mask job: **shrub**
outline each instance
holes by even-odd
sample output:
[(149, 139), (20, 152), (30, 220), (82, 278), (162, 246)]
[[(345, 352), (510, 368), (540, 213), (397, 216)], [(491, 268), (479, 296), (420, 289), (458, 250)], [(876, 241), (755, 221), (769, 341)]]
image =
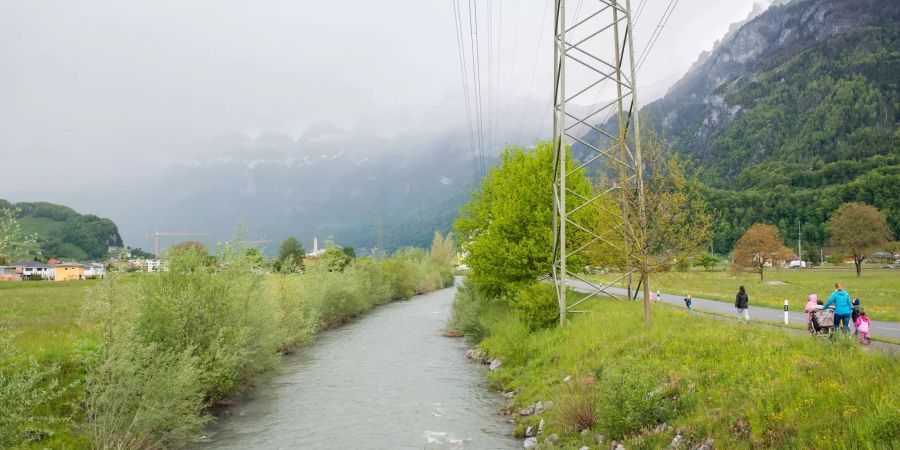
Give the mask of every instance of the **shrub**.
[(599, 414), (598, 423), (601, 430), (614, 438), (618, 439), (665, 420), (668, 410), (665, 404), (664, 391), (659, 382), (658, 378), (644, 374), (632, 372), (623, 372), (610, 370), (603, 374), (598, 383), (598, 394), (597, 409)]
[(278, 353), (310, 340), (316, 331), (338, 325), (371, 309), (374, 305), (443, 286), (449, 275), (449, 267), (440, 267), (425, 251), (407, 250), (385, 259), (357, 259), (343, 271), (332, 271), (326, 264), (311, 265), (305, 273), (258, 275), (258, 260), (237, 246), (227, 246), (214, 258), (194, 248), (170, 252), (166, 272), (143, 275), (128, 287), (120, 285), (115, 275), (107, 278), (94, 289), (84, 310), (85, 321), (97, 325), (105, 344), (88, 357), (87, 430), (95, 446), (123, 448), (161, 448), (182, 445), (207, 421), (202, 410), (210, 403), (233, 394), (254, 375), (275, 365)]
[(512, 310), (521, 321), (532, 331), (547, 328), (557, 323), (559, 316), (559, 309), (555, 286), (549, 283), (536, 283), (519, 290), (513, 295), (510, 301)]
[(594, 388), (575, 383), (570, 383), (566, 390), (558, 399), (558, 407), (555, 411), (556, 418), (562, 428), (568, 431), (580, 432), (580, 431), (593, 428), (597, 420), (597, 396)]
[(163, 448), (185, 444), (207, 422), (207, 417), (201, 414), (204, 406), (203, 395), (203, 385), (196, 381), (202, 376), (198, 358), (192, 355), (192, 349), (188, 348), (180, 352), (162, 349), (156, 343), (144, 344), (123, 336), (110, 345), (100, 364), (88, 377), (87, 415), (89, 419), (88, 432), (95, 445), (105, 448), (132, 449)]
[(13, 342), (15, 336), (0, 328), (0, 448), (6, 448), (25, 443), (32, 440), (37, 440), (51, 432), (54, 425), (70, 418), (51, 415), (50, 411), (42, 411), (45, 406), (61, 398), (66, 393), (67, 387), (59, 384), (59, 366), (42, 364), (33, 359), (26, 360), (15, 348)]

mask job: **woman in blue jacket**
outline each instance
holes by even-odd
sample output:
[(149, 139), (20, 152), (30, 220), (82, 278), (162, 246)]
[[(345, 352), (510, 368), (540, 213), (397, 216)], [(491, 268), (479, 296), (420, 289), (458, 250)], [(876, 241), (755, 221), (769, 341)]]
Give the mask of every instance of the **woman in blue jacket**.
[(849, 324), (851, 320), (852, 310), (852, 303), (849, 295), (844, 289), (842, 283), (836, 283), (834, 292), (829, 297), (823, 308), (827, 309), (830, 305), (834, 304), (834, 322), (835, 330), (841, 327), (843, 321), (843, 331), (849, 334)]

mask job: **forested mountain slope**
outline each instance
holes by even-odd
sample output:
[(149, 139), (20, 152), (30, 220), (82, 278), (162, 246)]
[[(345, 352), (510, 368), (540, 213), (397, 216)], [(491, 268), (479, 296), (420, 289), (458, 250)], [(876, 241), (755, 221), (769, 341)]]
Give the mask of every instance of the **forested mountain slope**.
[(706, 187), (711, 205), (717, 210), (714, 250), (727, 253), (743, 232), (756, 221), (777, 225), (789, 242), (797, 240), (797, 222), (802, 222), (803, 240), (817, 246), (827, 241), (824, 222), (841, 203), (852, 200), (870, 203), (887, 213), (894, 234), (900, 235), (900, 97), (900, 2), (889, 0), (796, 0), (771, 8), (734, 28), (709, 52), (703, 54), (685, 76), (672, 87), (664, 97), (641, 108), (659, 132), (674, 143), (679, 152), (693, 160)]
[(83, 215), (68, 207), (45, 202), (27, 202), (11, 203), (0, 198), (0, 208), (11, 208), (18, 211), (17, 218), (25, 234), (37, 234), (37, 242), (35, 248), (45, 258), (55, 257), (66, 260), (102, 259), (108, 257), (108, 247), (113, 246), (121, 247), (123, 243), (116, 225), (112, 220), (88, 214)]

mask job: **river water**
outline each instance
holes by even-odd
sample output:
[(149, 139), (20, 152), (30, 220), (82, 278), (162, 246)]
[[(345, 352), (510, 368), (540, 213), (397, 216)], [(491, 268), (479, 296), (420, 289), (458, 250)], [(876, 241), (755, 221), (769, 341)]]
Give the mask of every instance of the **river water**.
[(443, 337), (440, 333), (449, 316), (455, 288), (450, 288), (379, 307), (364, 317), (341, 328), (318, 334), (316, 342), (285, 358), (278, 372), (268, 381), (255, 388), (222, 418), (206, 430), (206, 441), (198, 448), (237, 449), (494, 449), (521, 448), (521, 443), (510, 437), (511, 427), (497, 411), (500, 397), (484, 383), (484, 367), (464, 360), (465, 344), (462, 340)]

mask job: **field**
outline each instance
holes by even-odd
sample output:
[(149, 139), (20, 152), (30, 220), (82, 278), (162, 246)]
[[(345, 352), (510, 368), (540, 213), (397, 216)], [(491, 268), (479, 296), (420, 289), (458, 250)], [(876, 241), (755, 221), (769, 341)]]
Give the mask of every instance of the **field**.
[(89, 291), (98, 282), (93, 280), (84, 281), (60, 282), (41, 281), (0, 283), (0, 326), (17, 335), (16, 344), (24, 353), (42, 359), (46, 357), (58, 357), (70, 353), (76, 340), (86, 338), (90, 333), (78, 324), (85, 299)]
[[(651, 277), (651, 289), (667, 293), (732, 302), (739, 286), (744, 285), (749, 295), (751, 306), (766, 306), (781, 309), (786, 298), (792, 311), (802, 311), (808, 295), (814, 293), (824, 300), (832, 292), (835, 281), (842, 281), (852, 298), (859, 298), (868, 315), (875, 320), (900, 322), (900, 270), (863, 269), (862, 278), (856, 278), (854, 271), (845, 269), (771, 270), (766, 272), (764, 282), (760, 284), (758, 274), (746, 273), (735, 275), (727, 271), (708, 272), (698, 271), (665, 273)], [(618, 274), (612, 273), (592, 276), (594, 280), (605, 282), (618, 278)]]
[[(540, 442), (552, 434), (559, 434), (558, 448), (596, 447), (597, 436), (603, 435), (607, 449), (613, 439), (629, 448), (663, 448), (678, 440), (681, 448), (695, 448), (706, 441), (714, 448), (890, 448), (900, 440), (900, 384), (874, 382), (900, 378), (900, 357), (873, 351), (843, 337), (834, 341), (797, 336), (766, 327), (744, 326), (671, 308), (656, 308), (652, 327), (643, 325), (641, 304), (600, 299), (592, 304), (604, 313), (576, 315), (567, 326), (532, 332), (499, 302), (479, 301), (478, 295), (464, 289), (458, 295), (454, 313), (477, 317), (475, 326), (464, 318), (467, 338), (478, 340), (488, 359), (497, 358), (502, 362), (499, 369), (488, 373), (490, 382), (498, 389), (515, 392), (508, 410), (517, 424), (516, 434), (522, 438), (528, 426), (536, 428), (543, 418), (547, 425), (537, 437)], [(543, 414), (520, 414), (521, 409), (540, 401), (555, 404)]]

